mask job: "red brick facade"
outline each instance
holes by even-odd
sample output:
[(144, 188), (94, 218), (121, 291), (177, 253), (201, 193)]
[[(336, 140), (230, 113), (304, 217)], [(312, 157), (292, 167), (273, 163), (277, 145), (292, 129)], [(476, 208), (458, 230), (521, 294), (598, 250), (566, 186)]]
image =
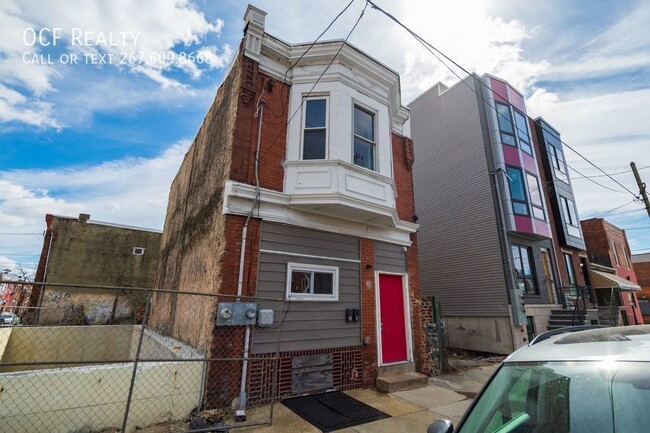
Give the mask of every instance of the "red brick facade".
[(367, 239), (360, 239), (360, 254), (361, 262), (360, 266), (361, 278), (361, 328), (362, 338), (369, 338), (370, 344), (363, 345), (363, 388), (374, 386), (377, 375), (378, 361), (376, 323), (377, 318), (376, 309), (376, 295), (374, 265), (374, 241)]

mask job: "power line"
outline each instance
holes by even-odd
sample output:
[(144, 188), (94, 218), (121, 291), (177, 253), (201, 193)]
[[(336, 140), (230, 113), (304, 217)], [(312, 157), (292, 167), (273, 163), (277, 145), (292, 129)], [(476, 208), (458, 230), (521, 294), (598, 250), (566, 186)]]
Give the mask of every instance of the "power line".
[(30, 236), (34, 235), (41, 236), (44, 234), (40, 233), (18, 233), (4, 232), (0, 232), (0, 235), (7, 236), (15, 235), (18, 236), (25, 236), (30, 235)]
[(624, 230), (628, 231), (633, 230), (639, 230), (650, 229), (650, 226), (645, 226), (647, 227), (641, 227), (625, 228)]
[[(458, 68), (471, 77), (472, 74), (466, 69), (416, 33), (405, 25), (398, 19), (380, 7), (370, 0), (366, 0), (373, 8), (381, 12), (409, 33), (419, 42), (446, 67), (462, 82), (469, 87), (452, 68), (443, 61), (434, 53), (430, 50), (433, 50), (440, 55), (452, 63)], [(565, 142), (560, 139), (560, 142), (575, 153), (612, 180), (628, 192), (638, 199), (638, 195), (634, 193), (603, 170), (570, 146)], [(481, 86), (484, 86), (507, 101), (508, 99), (492, 89), (490, 89), (481, 80), (477, 80)], [(481, 94), (481, 98), (485, 101)], [(495, 107), (490, 107), (495, 109), (498, 112)]]
[[(589, 177), (582, 175), (582, 173), (576, 169), (571, 166), (565, 161), (566, 166), (569, 168), (580, 175), (581, 175), (580, 179), (585, 179), (601, 187), (610, 191), (620, 193), (627, 194), (627, 192), (625, 191), (617, 190), (606, 186), (594, 180)], [(544, 144), (545, 151), (547, 150), (545, 145)]]
[[(606, 175), (594, 175), (592, 176), (587, 176), (577, 177), (573, 179), (589, 178), (593, 178), (606, 177)], [(609, 175), (613, 176), (625, 174), (632, 173), (632, 170), (625, 170), (627, 171), (623, 171), (615, 173), (612, 173)], [(649, 168), (650, 168), (650, 166), (646, 166), (644, 167), (639, 168), (636, 170), (643, 170)]]
[(613, 212), (616, 210), (620, 209), (634, 203), (634, 200), (632, 201), (624, 204), (609, 210), (602, 212), (597, 213), (592, 216), (586, 218), (598, 218), (604, 216)]
[(620, 212), (610, 215), (610, 217), (614, 217), (616, 216), (628, 214), (632, 213), (645, 212), (645, 209), (635, 209), (637, 210), (632, 210), (621, 212)]
[[(302, 99), (299, 106), (298, 106), (280, 132), (275, 137), (269, 146), (259, 158), (258, 163), (262, 161), (267, 154), (271, 151), (282, 134), (284, 134), (295, 116), (302, 108), (305, 103), (305, 101), (323, 77), (343, 48), (361, 20), (368, 6), (367, 2), (350, 31), (341, 44), (341, 45), (336, 53), (332, 58), (309, 91)], [(348, 8), (352, 3), (351, 1), (334, 19), (323, 33), (320, 34), (319, 38), (321, 37)], [(295, 63), (289, 69), (293, 69), (304, 56), (316, 43), (318, 39), (316, 39)]]

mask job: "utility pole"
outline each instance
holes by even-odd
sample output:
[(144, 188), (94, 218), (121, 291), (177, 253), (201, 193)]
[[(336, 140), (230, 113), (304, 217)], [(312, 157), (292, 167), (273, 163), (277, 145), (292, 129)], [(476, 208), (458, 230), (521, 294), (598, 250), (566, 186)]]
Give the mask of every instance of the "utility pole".
[(642, 182), (636, 166), (634, 162), (631, 162), (630, 165), (635, 177), (640, 190), (640, 194), (642, 198), (645, 205), (645, 208), (648, 214), (650, 218), (650, 200), (648, 199), (648, 195), (646, 189), (646, 183)]

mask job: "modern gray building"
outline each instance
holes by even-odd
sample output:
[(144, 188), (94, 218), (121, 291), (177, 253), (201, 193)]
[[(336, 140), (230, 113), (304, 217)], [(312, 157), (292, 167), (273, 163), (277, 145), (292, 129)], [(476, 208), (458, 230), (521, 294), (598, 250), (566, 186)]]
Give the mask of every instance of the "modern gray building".
[(450, 87), (438, 83), (409, 104), (415, 157), (414, 178), (416, 209), (419, 225), (421, 294), (437, 296), (448, 328), (450, 346), (486, 352), (509, 353), (528, 342), (534, 333), (546, 330), (551, 310), (558, 308), (556, 289), (558, 281), (549, 206), (536, 142), (535, 124), (527, 115), (523, 95), (507, 82), (489, 75), (478, 76), (474, 74)]

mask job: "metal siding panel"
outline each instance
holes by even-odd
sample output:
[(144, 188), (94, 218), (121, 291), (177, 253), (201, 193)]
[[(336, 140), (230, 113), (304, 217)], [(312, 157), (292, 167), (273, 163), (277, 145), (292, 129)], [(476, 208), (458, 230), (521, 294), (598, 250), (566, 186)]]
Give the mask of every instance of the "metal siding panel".
[[(501, 257), (497, 222), (476, 93), (461, 82), (439, 96), (436, 86), (410, 104), (412, 133), (415, 154), (414, 179), (416, 210), (420, 227), (418, 235), (421, 289), (422, 295), (437, 295), (445, 315), (486, 316), (508, 316), (508, 310), (504, 269)], [(471, 77), (467, 83), (474, 88)]]
[[(278, 303), (260, 303), (260, 308), (274, 308), (274, 327), (265, 329), (257, 328), (253, 334), (252, 354), (277, 351), (278, 347), (278, 324), (282, 321), (279, 350), (283, 351), (316, 349), (357, 345), (361, 343), (361, 334), (360, 323), (345, 323), (345, 308), (360, 308), (360, 264), (334, 260), (324, 260), (261, 252), (259, 260), (257, 293), (259, 297), (285, 298), (287, 262), (335, 266), (339, 267), (339, 302), (286, 302), (284, 309), (286, 316), (280, 314)], [(262, 249), (293, 253), (328, 256), (355, 260), (359, 260), (359, 240), (348, 236), (264, 222), (261, 237)], [(327, 244), (328, 248), (320, 249), (321, 243)]]

